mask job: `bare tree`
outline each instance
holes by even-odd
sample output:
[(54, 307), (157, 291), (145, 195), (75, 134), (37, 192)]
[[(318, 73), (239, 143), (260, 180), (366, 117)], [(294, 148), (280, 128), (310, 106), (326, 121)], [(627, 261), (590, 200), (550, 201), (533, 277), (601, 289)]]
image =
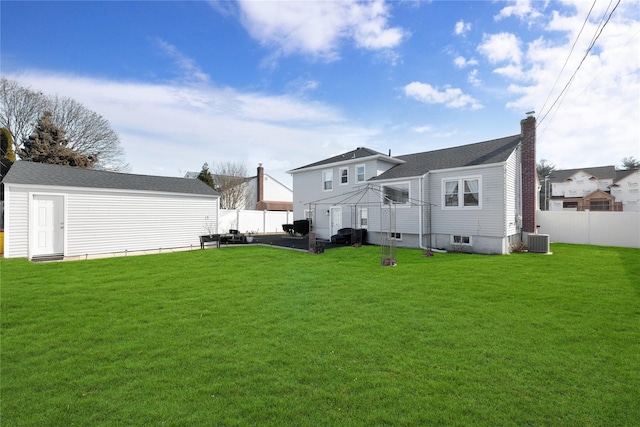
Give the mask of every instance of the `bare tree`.
[(246, 201), (248, 193), (247, 181), (248, 181), (246, 166), (242, 163), (225, 162), (215, 163), (212, 171), (214, 187), (220, 195), (221, 208), (226, 209), (236, 209), (243, 206)]
[(0, 81), (0, 127), (8, 129), (12, 136), (14, 147), (14, 152), (18, 152), (21, 147), (21, 143), (28, 138), (34, 129), (38, 120), (46, 109), (46, 98), (41, 94), (22, 87), (16, 82), (1, 78)]
[(84, 156), (97, 160), (92, 164), (92, 168), (120, 171), (129, 171), (129, 165), (124, 162), (124, 151), (120, 143), (119, 136), (110, 126), (108, 120), (73, 99), (57, 96), (49, 97), (22, 87), (15, 82), (2, 78), (0, 84), (0, 127), (7, 127), (13, 136), (15, 152), (20, 153), (23, 141), (28, 141), (30, 135), (34, 130), (39, 118), (43, 116), (45, 111), (51, 112), (51, 119), (54, 124), (64, 131), (67, 141), (67, 148)]
[(56, 96), (49, 99), (48, 106), (53, 115), (52, 122), (64, 130), (69, 143), (68, 148), (74, 151), (98, 159), (93, 168), (121, 171), (128, 170), (129, 166), (124, 163), (124, 151), (120, 143), (119, 136), (111, 127), (109, 122), (105, 118), (76, 101), (70, 98), (63, 98)]

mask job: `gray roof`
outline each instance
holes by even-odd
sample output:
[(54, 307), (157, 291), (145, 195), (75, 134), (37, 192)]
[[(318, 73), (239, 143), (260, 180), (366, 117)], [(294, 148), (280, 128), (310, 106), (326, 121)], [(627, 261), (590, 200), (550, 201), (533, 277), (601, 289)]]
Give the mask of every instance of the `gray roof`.
[(144, 175), (139, 175), (63, 166), (23, 161), (17, 161), (11, 168), (4, 178), (2, 182), (9, 184), (20, 184), (88, 188), (113, 189), (162, 192), (201, 195), (218, 196), (217, 192), (200, 180), (171, 177)]
[(375, 156), (382, 156), (386, 157), (391, 160), (393, 160), (393, 158), (387, 156), (382, 153), (376, 151), (365, 147), (358, 147), (357, 149), (326, 159), (313, 163), (300, 167), (293, 169), (290, 172), (298, 171), (303, 169), (336, 163), (350, 160), (357, 159), (365, 158)]
[(636, 172), (640, 169), (626, 169), (622, 170), (616, 170), (616, 177), (614, 181), (614, 184), (632, 174)]
[(384, 180), (420, 176), (430, 171), (463, 167), (476, 166), (505, 162), (522, 139), (521, 134), (511, 136), (462, 146), (420, 153), (398, 156), (396, 158), (404, 161), (371, 180)]
[(570, 169), (560, 170), (556, 170), (551, 173), (549, 177), (549, 181), (558, 183), (563, 181), (577, 173), (582, 171), (599, 179), (616, 179), (616, 171), (615, 166), (609, 166), (594, 167), (584, 168)]

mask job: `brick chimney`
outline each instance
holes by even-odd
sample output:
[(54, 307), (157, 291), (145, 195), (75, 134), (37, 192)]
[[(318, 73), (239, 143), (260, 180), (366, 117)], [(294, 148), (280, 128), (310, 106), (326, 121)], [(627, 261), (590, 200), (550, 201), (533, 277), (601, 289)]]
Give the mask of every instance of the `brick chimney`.
[(532, 115), (521, 121), (522, 150), (521, 152), (522, 174), (522, 231), (526, 233), (534, 233), (537, 231), (536, 222), (536, 207), (538, 184), (536, 162), (536, 118)]
[(257, 169), (257, 203), (263, 202), (264, 198), (264, 170), (261, 163), (260, 163)]

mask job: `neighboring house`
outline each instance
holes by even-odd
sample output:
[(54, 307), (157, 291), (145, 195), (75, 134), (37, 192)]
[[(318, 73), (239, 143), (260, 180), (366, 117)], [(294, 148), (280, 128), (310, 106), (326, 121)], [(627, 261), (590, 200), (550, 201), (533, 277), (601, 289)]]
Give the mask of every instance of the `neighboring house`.
[(621, 202), (623, 206), (623, 211), (632, 211), (636, 212), (640, 211), (640, 169), (633, 169), (631, 170), (620, 170), (616, 171), (616, 180), (609, 187), (611, 196), (614, 196), (617, 202)]
[(179, 178), (127, 174), (38, 163), (17, 161), (2, 181), (5, 191), (5, 258), (23, 257), (28, 258), (77, 256), (185, 247), (199, 247), (199, 236), (217, 230), (218, 212), (218, 194), (201, 181)]
[[(279, 211), (293, 211), (293, 194), (292, 190), (274, 178), (264, 172), (263, 164), (259, 164), (256, 176), (239, 179), (238, 180), (244, 188), (240, 191), (244, 193), (242, 200), (237, 207), (237, 209)], [(198, 172), (187, 172), (184, 178), (197, 178), (199, 174)]]
[(392, 157), (367, 148), (362, 148), (288, 171), (293, 175), (294, 219), (310, 218), (316, 238), (327, 239), (343, 227), (366, 228), (368, 243), (379, 244), (390, 236), (398, 246), (417, 248), (434, 248), (463, 250), (473, 252), (507, 254), (512, 244), (526, 239), (525, 233), (534, 233), (536, 229), (537, 183), (535, 149), (535, 117), (529, 117), (521, 121), (521, 134), (447, 149)]
[(264, 168), (259, 164), (256, 176), (249, 179), (247, 183), (248, 187), (246, 209), (274, 211), (293, 211), (293, 191), (289, 188), (264, 172)]
[(588, 168), (561, 170), (554, 171), (548, 178), (550, 186), (549, 210), (554, 211), (568, 210), (577, 211), (589, 210), (594, 211), (638, 211), (640, 202), (639, 186), (640, 178), (640, 170), (616, 170), (614, 166), (604, 166)]

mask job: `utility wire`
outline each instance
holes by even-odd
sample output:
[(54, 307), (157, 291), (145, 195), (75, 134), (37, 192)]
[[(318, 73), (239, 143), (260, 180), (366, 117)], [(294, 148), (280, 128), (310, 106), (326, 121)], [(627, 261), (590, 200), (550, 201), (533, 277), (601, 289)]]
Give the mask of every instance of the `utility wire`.
[[(565, 93), (571, 85), (576, 75), (579, 70), (598, 39), (602, 33), (604, 29), (610, 20), (613, 14), (619, 5), (622, 0), (618, 0), (616, 4), (609, 14), (606, 20), (602, 26), (599, 26), (599, 30), (592, 40), (583, 57), (576, 69), (567, 83), (549, 109), (549, 110), (540, 120), (538, 124), (542, 122), (553, 109), (556, 104), (564, 97)], [(550, 124), (550, 121), (547, 125), (547, 129)], [(554, 116), (549, 120), (551, 121)]]
[(558, 83), (563, 72), (572, 54), (577, 42), (581, 35), (583, 31), (596, 4), (597, 0), (594, 0), (578, 34), (575, 39), (570, 51), (551, 89), (540, 110), (540, 115), (544, 110), (546, 105), (557, 84)]

